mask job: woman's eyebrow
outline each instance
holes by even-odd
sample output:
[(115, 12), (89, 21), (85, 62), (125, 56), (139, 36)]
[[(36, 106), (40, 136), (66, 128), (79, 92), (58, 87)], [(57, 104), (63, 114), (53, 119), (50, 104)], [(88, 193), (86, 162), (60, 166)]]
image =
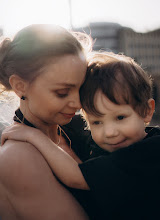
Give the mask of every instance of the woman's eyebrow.
[(75, 84), (67, 83), (57, 83), (57, 85), (68, 87), (75, 87), (76, 85)]

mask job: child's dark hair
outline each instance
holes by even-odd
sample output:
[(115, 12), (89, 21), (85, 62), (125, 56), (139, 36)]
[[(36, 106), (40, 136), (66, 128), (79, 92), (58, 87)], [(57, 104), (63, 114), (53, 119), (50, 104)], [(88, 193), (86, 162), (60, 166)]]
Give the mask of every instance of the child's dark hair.
[(145, 117), (149, 109), (148, 101), (152, 96), (152, 80), (147, 74), (132, 58), (122, 55), (110, 53), (97, 53), (99, 52), (91, 54), (93, 55), (88, 58), (88, 67), (85, 81), (80, 90), (80, 96), (82, 107), (86, 113), (94, 114), (95, 115), (100, 116), (101, 114), (96, 108), (94, 104), (94, 99), (96, 92), (100, 90), (109, 100), (116, 104), (127, 104), (131, 105), (136, 112), (142, 117)]

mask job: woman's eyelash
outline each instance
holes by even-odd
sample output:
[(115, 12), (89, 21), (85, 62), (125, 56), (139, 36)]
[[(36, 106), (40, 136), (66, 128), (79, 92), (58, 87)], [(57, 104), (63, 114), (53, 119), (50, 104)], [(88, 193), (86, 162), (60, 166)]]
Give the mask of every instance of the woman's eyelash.
[(63, 94), (57, 93), (57, 96), (61, 98), (67, 97), (68, 95), (68, 93)]
[(57, 96), (57, 97), (62, 98), (64, 98), (68, 96), (69, 90), (70, 89), (63, 89), (55, 91)]

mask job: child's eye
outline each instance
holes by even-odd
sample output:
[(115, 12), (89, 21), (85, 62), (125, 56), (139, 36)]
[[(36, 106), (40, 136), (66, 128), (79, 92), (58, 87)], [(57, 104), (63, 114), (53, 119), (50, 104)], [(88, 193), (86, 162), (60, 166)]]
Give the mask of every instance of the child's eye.
[(122, 120), (126, 117), (125, 116), (121, 115), (117, 117), (118, 120)]
[(98, 125), (102, 123), (99, 121), (95, 121), (91, 124), (96, 125)]

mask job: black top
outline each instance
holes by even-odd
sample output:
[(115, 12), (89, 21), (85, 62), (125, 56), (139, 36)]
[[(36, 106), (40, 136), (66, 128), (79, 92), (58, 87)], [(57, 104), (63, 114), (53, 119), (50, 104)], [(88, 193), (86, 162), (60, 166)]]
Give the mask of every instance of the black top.
[[(160, 128), (147, 128), (146, 130), (148, 134), (145, 139), (129, 147), (117, 150), (116, 152), (110, 153), (99, 148), (92, 139), (90, 131), (85, 130), (86, 125), (85, 121), (80, 115), (76, 115), (69, 124), (61, 127), (69, 137), (72, 144), (72, 148), (83, 162), (79, 166), (83, 174), (86, 181), (92, 191), (88, 191), (73, 189), (65, 186), (75, 197), (84, 208), (91, 219), (98, 220), (108, 219), (106, 220), (147, 220), (145, 219), (151, 220), (160, 219), (159, 205), (160, 201)], [(21, 120), (24, 118), (19, 109), (16, 113)], [(33, 127), (35, 126), (24, 119), (24, 123)], [(17, 117), (13, 120), (17, 121)]]
[(160, 201), (160, 129), (155, 127), (156, 128), (147, 128), (148, 135), (141, 141), (126, 148), (120, 149), (107, 155), (103, 155), (89, 160), (79, 165), (85, 179), (88, 184), (95, 199), (101, 210), (101, 215), (100, 219), (115, 220), (119, 219), (128, 220), (140, 220), (144, 219), (153, 220), (160, 219), (160, 213), (159, 209)]

